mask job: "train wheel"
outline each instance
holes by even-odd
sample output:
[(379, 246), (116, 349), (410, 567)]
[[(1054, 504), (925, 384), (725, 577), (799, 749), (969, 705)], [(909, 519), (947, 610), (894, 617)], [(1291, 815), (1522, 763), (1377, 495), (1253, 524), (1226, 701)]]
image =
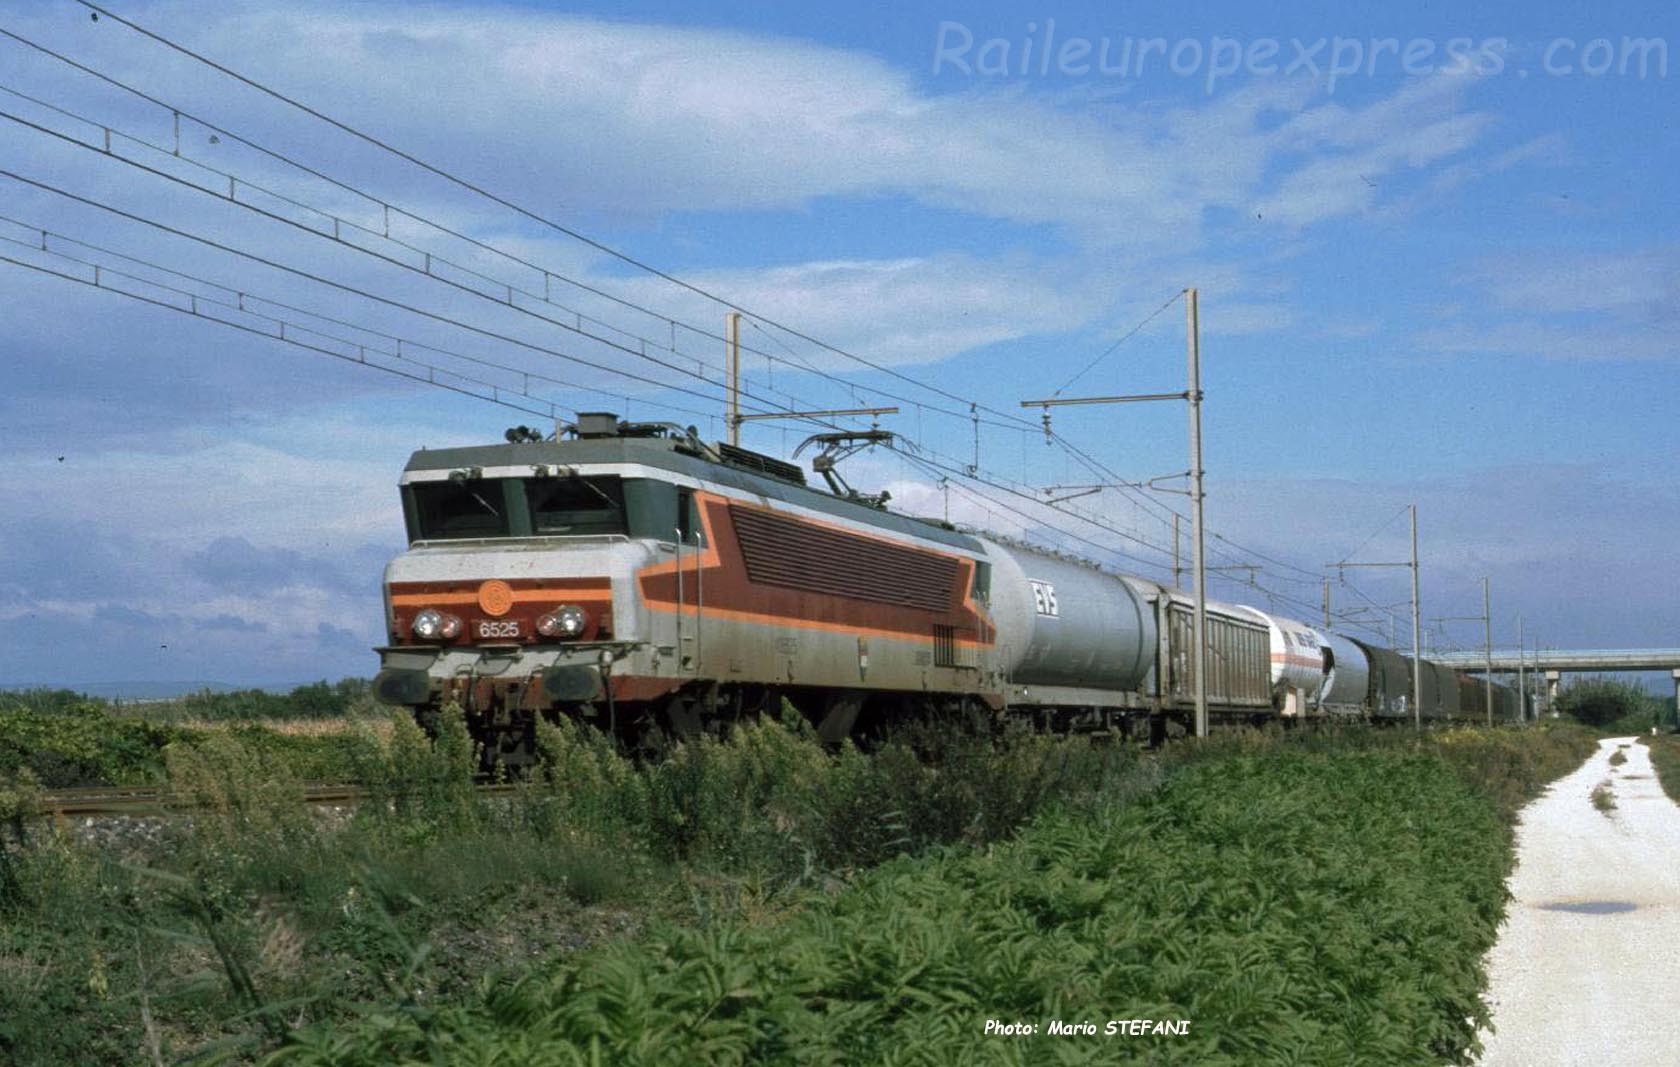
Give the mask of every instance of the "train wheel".
[(661, 711), (660, 725), (667, 730), (672, 738), (680, 741), (697, 737), (705, 729), (702, 701), (696, 696), (677, 693), (668, 699)]

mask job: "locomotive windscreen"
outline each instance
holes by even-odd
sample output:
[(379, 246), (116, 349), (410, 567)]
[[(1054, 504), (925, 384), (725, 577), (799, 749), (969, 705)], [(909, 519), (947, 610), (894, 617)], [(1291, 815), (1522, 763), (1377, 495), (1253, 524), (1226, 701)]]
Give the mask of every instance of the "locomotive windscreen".
[(627, 532), (622, 486), (619, 477), (572, 477), (534, 479), (524, 482), (534, 533), (541, 535), (558, 535), (623, 534)]
[(509, 530), (508, 510), (503, 496), (503, 479), (474, 479), (465, 481), (444, 481), (420, 483), (409, 486), (413, 502), (412, 524), (419, 539), (458, 539), (508, 536)]
[[(625, 535), (628, 531), (625, 485), (618, 476), (571, 476), (532, 478), (475, 478), (417, 482), (404, 487), (404, 501), (412, 540), (439, 540), (541, 536)], [(672, 513), (674, 517), (676, 492), (667, 485)], [(669, 539), (670, 522), (656, 530)]]

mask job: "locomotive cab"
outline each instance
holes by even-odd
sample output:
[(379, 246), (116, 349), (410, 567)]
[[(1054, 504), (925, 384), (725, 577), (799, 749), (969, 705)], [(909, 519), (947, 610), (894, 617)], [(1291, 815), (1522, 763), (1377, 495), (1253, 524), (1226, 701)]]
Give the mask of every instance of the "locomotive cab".
[(657, 679), (683, 654), (676, 634), (651, 617), (635, 589), (637, 574), (695, 556), (704, 543), (692, 490), (677, 473), (636, 459), (656, 459), (692, 442), (676, 428), (628, 427), (596, 417), (574, 441), (514, 441), (501, 445), (416, 452), (399, 484), (410, 547), (387, 565), (384, 580), (387, 634), (375, 690), (383, 701), (413, 708), (423, 723), (446, 701), (462, 707), (490, 762), (519, 762), (530, 752), (535, 715), (563, 707), (611, 726), (626, 678)]

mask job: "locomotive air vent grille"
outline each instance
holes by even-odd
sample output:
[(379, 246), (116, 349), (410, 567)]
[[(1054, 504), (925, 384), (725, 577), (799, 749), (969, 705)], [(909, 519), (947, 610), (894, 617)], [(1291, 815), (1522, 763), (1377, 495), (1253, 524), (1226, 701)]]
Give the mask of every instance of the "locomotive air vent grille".
[(800, 466), (723, 442), (717, 442), (717, 451), (726, 464), (768, 475), (798, 485), (806, 485), (804, 470)]
[(941, 667), (972, 668), (976, 666), (973, 648), (959, 644), (956, 629), (951, 626), (935, 624), (932, 628), (934, 647), (933, 665)]
[(751, 582), (933, 611), (949, 611), (960, 565), (957, 560), (753, 509), (731, 506), (730, 513)]

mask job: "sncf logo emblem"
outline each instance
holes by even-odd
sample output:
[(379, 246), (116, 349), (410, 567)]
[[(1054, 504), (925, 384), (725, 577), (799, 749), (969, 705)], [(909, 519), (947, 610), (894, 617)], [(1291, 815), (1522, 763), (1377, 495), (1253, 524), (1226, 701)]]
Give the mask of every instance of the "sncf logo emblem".
[(498, 579), (493, 579), (480, 584), (477, 597), (478, 605), (485, 614), (495, 617), (504, 616), (513, 606), (513, 593), (511, 587), (505, 582)]
[(1030, 581), (1033, 594), (1035, 611), (1038, 615), (1050, 617), (1059, 617), (1059, 612), (1058, 604), (1053, 584), (1039, 581)]

